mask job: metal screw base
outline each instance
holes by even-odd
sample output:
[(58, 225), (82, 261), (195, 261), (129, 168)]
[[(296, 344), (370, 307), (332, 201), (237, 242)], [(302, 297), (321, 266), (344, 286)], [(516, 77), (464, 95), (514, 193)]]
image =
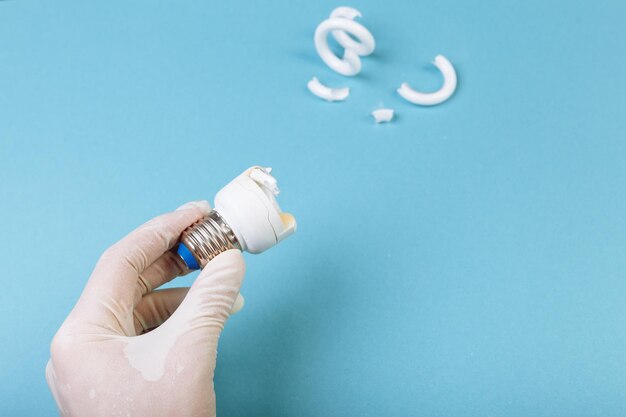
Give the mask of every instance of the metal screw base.
[(208, 262), (221, 253), (231, 249), (242, 249), (234, 233), (230, 227), (214, 209), (204, 218), (195, 223), (184, 231), (181, 236), (180, 242), (185, 245), (194, 256), (200, 268), (203, 268)]

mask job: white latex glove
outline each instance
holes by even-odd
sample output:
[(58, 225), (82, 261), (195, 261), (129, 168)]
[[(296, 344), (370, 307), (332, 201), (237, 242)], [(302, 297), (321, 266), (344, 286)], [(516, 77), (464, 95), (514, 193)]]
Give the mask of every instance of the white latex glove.
[(175, 211), (156, 218), (140, 227), (107, 250), (99, 260), (79, 300), (55, 336), (51, 346), (51, 357), (46, 369), (46, 377), (62, 416), (82, 417), (149, 416), (215, 416), (215, 397), (213, 381), (219, 335), (235, 304), (242, 306), (243, 300), (238, 295), (245, 269), (241, 253), (235, 249), (218, 255), (201, 272), (191, 288), (153, 290), (186, 271), (184, 264), (171, 250), (184, 229), (210, 212), (208, 202), (192, 202)]

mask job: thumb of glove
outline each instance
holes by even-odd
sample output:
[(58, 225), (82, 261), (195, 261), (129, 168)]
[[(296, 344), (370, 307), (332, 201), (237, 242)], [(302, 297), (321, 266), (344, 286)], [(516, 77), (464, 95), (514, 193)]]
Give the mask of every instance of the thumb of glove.
[(245, 272), (245, 266), (241, 251), (232, 249), (217, 256), (203, 269), (193, 284), (179, 307), (172, 316), (162, 327), (175, 326), (184, 332), (184, 338), (195, 344), (207, 344), (215, 346), (226, 321), (230, 315), (242, 284)]
[[(215, 257), (201, 272), (178, 308), (161, 326), (147, 333), (130, 339), (124, 351), (132, 366), (139, 370), (147, 380), (158, 381), (168, 372), (174, 376), (178, 369), (195, 367), (194, 381), (203, 381), (212, 382), (219, 337), (226, 321), (229, 317), (242, 283), (245, 271), (245, 265), (240, 250), (229, 250)], [(174, 349), (171, 356), (169, 350)]]

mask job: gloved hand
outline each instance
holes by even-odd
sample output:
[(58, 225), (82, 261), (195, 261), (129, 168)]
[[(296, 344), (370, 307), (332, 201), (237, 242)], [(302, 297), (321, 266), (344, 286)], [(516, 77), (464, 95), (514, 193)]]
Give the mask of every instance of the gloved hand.
[(185, 228), (209, 213), (210, 207), (206, 201), (189, 203), (174, 211), (156, 218), (140, 227), (107, 250), (99, 260), (79, 300), (55, 336), (51, 346), (51, 357), (46, 369), (46, 377), (62, 416), (82, 417), (113, 416), (215, 416), (215, 396), (213, 385), (218, 339), (225, 323), (232, 311), (243, 305), (243, 299), (238, 297), (245, 269), (240, 251), (231, 250), (221, 254), (211, 261), (199, 275), (191, 288), (153, 290), (186, 271), (184, 264), (171, 249)]

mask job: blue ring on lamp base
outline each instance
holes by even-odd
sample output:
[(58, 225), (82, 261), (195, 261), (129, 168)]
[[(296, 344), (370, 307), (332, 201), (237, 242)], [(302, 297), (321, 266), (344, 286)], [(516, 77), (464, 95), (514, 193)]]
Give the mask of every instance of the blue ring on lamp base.
[(198, 265), (197, 261), (189, 249), (182, 243), (180, 243), (177, 249), (177, 253), (185, 263), (189, 269), (194, 270), (200, 269), (199, 265)]

